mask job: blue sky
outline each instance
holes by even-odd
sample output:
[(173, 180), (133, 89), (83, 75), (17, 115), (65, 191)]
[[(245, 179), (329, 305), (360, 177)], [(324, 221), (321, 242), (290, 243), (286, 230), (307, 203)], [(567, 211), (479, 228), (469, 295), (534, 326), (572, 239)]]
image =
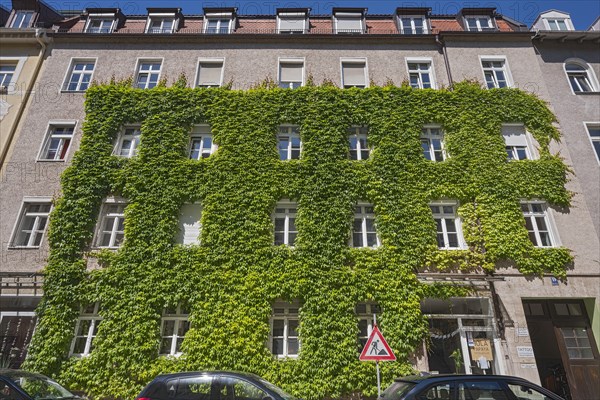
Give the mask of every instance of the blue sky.
[[(236, 6), (240, 14), (273, 14), (275, 9), (279, 7), (311, 7), (313, 13), (329, 14), (333, 6), (367, 7), (372, 14), (380, 13), (390, 14), (398, 7), (405, 7), (424, 6), (431, 7), (433, 12), (437, 14), (451, 14), (463, 7), (495, 7), (501, 13), (525, 23), (529, 26), (540, 12), (550, 9), (557, 9), (570, 13), (576, 29), (581, 30), (587, 29), (590, 25), (600, 14), (600, 0), (547, 1), (531, 0), (461, 1), (427, 1), (419, 0), (411, 1), (327, 0), (323, 1), (309, 0), (216, 0), (208, 1), (186, 0), (153, 0), (139, 1), (117, 0), (44, 0), (57, 9), (79, 10), (89, 7), (120, 7), (125, 14), (146, 14), (146, 7), (182, 7), (184, 14), (200, 14), (203, 7)], [(0, 3), (10, 10), (11, 6), (11, 0), (0, 0)]]

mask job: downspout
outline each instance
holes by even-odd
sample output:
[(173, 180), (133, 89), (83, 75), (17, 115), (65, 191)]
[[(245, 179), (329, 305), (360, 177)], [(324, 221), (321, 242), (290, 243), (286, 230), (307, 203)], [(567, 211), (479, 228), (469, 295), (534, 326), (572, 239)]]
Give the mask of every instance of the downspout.
[(440, 47), (444, 60), (446, 70), (448, 77), (450, 91), (451, 90), (453, 89), (453, 84), (454, 84), (452, 76), (448, 58), (446, 48), (445, 42), (442, 41), (439, 34), (436, 34), (435, 39), (436, 42)]
[(0, 155), (0, 170), (4, 168), (5, 161), (14, 136), (20, 123), (26, 106), (29, 100), (31, 93), (36, 82), (42, 65), (47, 47), (47, 44), (45, 40), (47, 40), (46, 31), (36, 27), (35, 37), (41, 48), (38, 56), (38, 60), (23, 97), (23, 100), (20, 105), (14, 122), (9, 132), (6, 144)]

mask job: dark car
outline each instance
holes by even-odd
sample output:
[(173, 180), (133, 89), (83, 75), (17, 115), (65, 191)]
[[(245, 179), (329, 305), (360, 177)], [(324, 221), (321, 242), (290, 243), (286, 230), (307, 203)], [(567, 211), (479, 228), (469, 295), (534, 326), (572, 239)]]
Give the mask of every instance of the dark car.
[(247, 373), (220, 371), (207, 371), (203, 372), (187, 372), (159, 375), (145, 387), (136, 400), (268, 400), (298, 400), (273, 384), (256, 375)]
[(382, 393), (380, 400), (564, 400), (550, 391), (521, 378), (496, 375), (428, 375), (426, 376), (410, 376), (399, 378)]
[(0, 400), (36, 400), (61, 399), (65, 400), (70, 399), (80, 399), (80, 397), (76, 396), (56, 382), (43, 375), (19, 370), (0, 369)]

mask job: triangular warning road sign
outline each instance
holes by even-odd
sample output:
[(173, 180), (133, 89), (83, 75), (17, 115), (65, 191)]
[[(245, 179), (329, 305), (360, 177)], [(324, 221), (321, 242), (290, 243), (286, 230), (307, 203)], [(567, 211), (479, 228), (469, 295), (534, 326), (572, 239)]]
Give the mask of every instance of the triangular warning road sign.
[(374, 326), (373, 330), (367, 341), (365, 346), (363, 349), (359, 358), (362, 361), (395, 361), (396, 358), (388, 344), (379, 330), (377, 326)]

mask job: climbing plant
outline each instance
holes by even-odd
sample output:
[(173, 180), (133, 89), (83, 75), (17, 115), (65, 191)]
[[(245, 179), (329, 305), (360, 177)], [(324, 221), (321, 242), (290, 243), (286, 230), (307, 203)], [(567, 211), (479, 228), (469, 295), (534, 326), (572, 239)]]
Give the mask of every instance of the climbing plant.
[[(493, 274), (500, 264), (514, 266), (527, 276), (549, 272), (563, 280), (572, 257), (566, 248), (536, 248), (529, 240), (520, 206), (520, 199), (541, 199), (558, 206), (569, 206), (570, 194), (565, 188), (567, 170), (561, 159), (548, 151), (550, 141), (559, 139), (552, 114), (540, 99), (517, 89), (485, 90), (470, 82), (457, 84), (453, 90), (423, 90), (391, 86), (344, 90), (327, 85), (288, 90), (265, 85), (245, 91), (188, 88), (183, 77), (171, 87), (160, 86), (150, 90), (133, 89), (128, 81), (92, 86), (86, 96), (82, 143), (62, 178), (62, 198), (56, 199), (49, 232), (50, 251), (37, 330), (29, 350), (27, 368), (56, 376), (75, 389), (83, 389), (96, 398), (132, 398), (158, 373), (183, 370), (230, 369), (257, 373), (294, 394), (310, 400), (349, 395), (356, 392), (372, 396), (376, 389), (374, 364), (358, 362), (358, 328), (354, 308), (358, 302), (375, 301), (383, 308), (377, 319), (399, 361), (383, 364), (383, 384), (411, 371), (409, 357), (428, 335), (427, 323), (420, 311), (420, 301), (427, 297), (466, 296), (463, 287), (424, 284), (417, 279), (418, 271), (466, 271)], [(275, 359), (267, 346), (272, 305), (276, 300), (299, 301), (301, 350), (298, 359)], [(116, 251), (89, 250), (103, 199), (112, 196), (126, 198), (124, 244)], [(458, 201), (467, 248), (460, 250), (439, 250), (429, 201), (448, 198)], [(181, 357), (158, 357), (162, 308), (183, 303), (190, 306), (191, 328), (185, 338)], [(90, 356), (68, 358), (80, 305), (99, 301), (101, 320)], [(352, 249), (348, 247), (354, 208), (359, 200), (374, 203), (380, 247)], [(502, 123), (523, 123), (539, 144), (539, 159), (508, 162), (501, 132)], [(280, 198), (298, 201), (297, 237), (294, 248), (273, 245), (273, 209)], [(201, 203), (201, 245), (176, 244), (179, 213), (185, 203)], [(190, 160), (188, 154), (190, 129), (197, 123), (209, 123), (219, 150), (206, 159)], [(303, 153), (299, 160), (279, 161), (276, 134), (281, 123), (300, 126)], [(439, 123), (445, 132), (446, 161), (426, 161), (419, 138), (424, 124)], [(126, 124), (141, 124), (141, 141), (137, 155), (127, 160), (112, 154), (117, 134)], [(372, 155), (365, 161), (349, 160), (348, 127), (366, 124)]]

